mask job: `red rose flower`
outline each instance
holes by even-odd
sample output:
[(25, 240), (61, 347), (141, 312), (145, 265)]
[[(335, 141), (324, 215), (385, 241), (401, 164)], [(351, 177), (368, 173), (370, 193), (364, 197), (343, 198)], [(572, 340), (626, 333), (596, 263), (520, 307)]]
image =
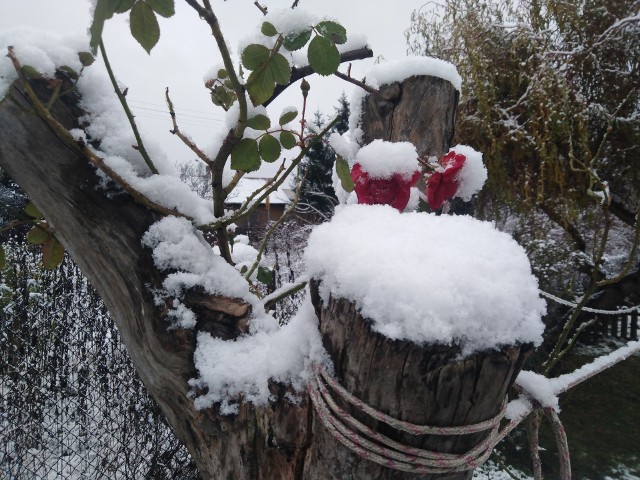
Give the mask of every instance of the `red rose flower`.
[(450, 151), (447, 155), (444, 156), (441, 162), (443, 170), (434, 172), (428, 177), (426, 193), (428, 206), (434, 211), (440, 209), (445, 202), (455, 196), (459, 185), (457, 175), (463, 166), (466, 159), (464, 155), (458, 154), (454, 151)]
[(409, 179), (398, 173), (394, 174), (391, 178), (370, 178), (368, 173), (362, 170), (360, 164), (356, 163), (351, 172), (351, 177), (355, 185), (355, 189), (358, 199), (358, 203), (371, 205), (376, 204), (384, 204), (389, 205), (402, 212), (407, 205), (409, 200), (411, 187), (416, 183), (420, 175), (419, 171), (414, 172)]

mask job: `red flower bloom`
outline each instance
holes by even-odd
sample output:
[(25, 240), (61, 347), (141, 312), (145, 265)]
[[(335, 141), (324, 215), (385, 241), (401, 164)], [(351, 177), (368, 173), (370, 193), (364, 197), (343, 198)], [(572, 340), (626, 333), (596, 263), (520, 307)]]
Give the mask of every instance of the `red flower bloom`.
[(444, 170), (434, 172), (428, 177), (426, 193), (428, 206), (434, 211), (441, 208), (444, 202), (454, 197), (457, 191), (459, 184), (457, 179), (457, 175), (463, 166), (466, 159), (464, 155), (458, 154), (454, 151), (451, 151), (443, 157), (441, 164)]
[(414, 172), (408, 181), (402, 174), (396, 173), (390, 178), (370, 178), (368, 173), (362, 170), (360, 164), (356, 163), (351, 172), (351, 177), (354, 182), (358, 203), (371, 205), (376, 204), (384, 204), (389, 205), (402, 212), (406, 208), (410, 195), (410, 189), (417, 181), (420, 175), (419, 171)]

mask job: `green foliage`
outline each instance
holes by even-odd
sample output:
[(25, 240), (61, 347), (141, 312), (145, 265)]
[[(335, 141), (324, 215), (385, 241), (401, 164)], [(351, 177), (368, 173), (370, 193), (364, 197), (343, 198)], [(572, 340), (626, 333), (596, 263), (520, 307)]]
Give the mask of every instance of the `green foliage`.
[(51, 236), (49, 232), (42, 226), (38, 225), (33, 226), (27, 233), (26, 239), (30, 243), (36, 245), (40, 245), (46, 242)]
[(297, 117), (298, 113), (298, 111), (294, 109), (295, 110), (290, 110), (283, 113), (281, 115), (279, 119), (279, 125), (282, 126), (292, 121)]
[(92, 24), (90, 28), (90, 46), (94, 55), (101, 40), (105, 21), (111, 18), (114, 14), (130, 12), (129, 21), (132, 35), (149, 54), (160, 38), (160, 30), (156, 14), (168, 18), (175, 14), (175, 0), (98, 0), (94, 13)]
[(260, 156), (258, 146), (258, 142), (254, 139), (248, 138), (244, 138), (236, 145), (231, 154), (231, 169), (248, 172), (258, 170), (260, 167)]
[(83, 67), (86, 67), (91, 65), (94, 63), (95, 59), (94, 55), (89, 52), (79, 52), (78, 55), (80, 61)]
[(337, 48), (334, 42), (323, 36), (315, 36), (309, 45), (308, 52), (308, 57), (309, 63), (315, 72), (323, 76), (330, 75), (336, 72), (340, 63), (340, 56)]
[[(243, 53), (242, 57), (244, 66), (249, 69), (253, 70), (249, 76), (246, 85), (247, 90), (254, 105), (258, 105), (263, 103), (270, 99), (274, 92), (276, 84), (286, 85), (289, 81), (291, 74), (291, 68), (288, 62), (284, 56), (278, 53), (271, 53), (266, 47), (259, 45), (250, 45)], [(245, 55), (249, 47), (262, 47), (262, 49), (258, 48), (251, 49), (249, 53)], [(264, 50), (268, 51), (268, 56), (265, 57)]]
[(131, 34), (146, 51), (150, 53), (152, 48), (156, 45), (160, 37), (160, 28), (154, 11), (149, 4), (144, 1), (138, 1), (132, 8), (130, 14), (130, 26)]
[(105, 21), (111, 18), (120, 6), (122, 0), (98, 0), (94, 11), (94, 15), (91, 27), (90, 28), (90, 46), (94, 55), (100, 42)]
[(168, 18), (172, 17), (175, 13), (175, 9), (174, 0), (145, 0), (148, 5), (152, 8), (154, 12), (163, 17)]
[(263, 114), (259, 114), (247, 120), (247, 126), (253, 129), (258, 130), (266, 130), (270, 128), (271, 124), (270, 118)]
[(282, 147), (288, 150), (293, 148), (297, 145), (297, 141), (294, 135), (289, 131), (282, 131), (279, 136), (280, 144), (281, 142)]
[(309, 41), (311, 37), (312, 33), (312, 29), (308, 28), (303, 30), (299, 32), (288, 35), (284, 38), (284, 46), (287, 50), (292, 51), (296, 51), (304, 47)]
[(0, 245), (0, 271), (5, 269), (4, 268), (6, 267), (6, 256), (5, 252), (4, 247), (1, 243)]
[(29, 202), (26, 206), (24, 212), (30, 217), (36, 219), (40, 219), (45, 218), (35, 205), (31, 202)]
[(272, 23), (264, 21), (261, 27), (261, 33), (265, 35), (266, 36), (271, 37), (277, 35), (278, 33), (276, 29)]
[(281, 147), (280, 143), (276, 138), (269, 134), (265, 134), (259, 141), (259, 153), (261, 158), (266, 162), (271, 163), (277, 160), (280, 156), (281, 151)]
[(22, 72), (27, 78), (32, 79), (41, 79), (42, 75), (38, 70), (33, 67), (29, 65), (23, 65), (22, 68)]
[(43, 264), (44, 268), (48, 270), (52, 270), (58, 267), (62, 262), (64, 258), (65, 250), (61, 243), (54, 237), (50, 237), (43, 245)]
[(347, 40), (347, 33), (345, 28), (341, 25), (336, 22), (332, 21), (324, 21), (319, 23), (316, 27), (317, 32), (324, 37), (330, 40), (336, 44), (344, 44)]
[(342, 188), (347, 192), (351, 192), (354, 190), (355, 186), (350, 173), (350, 168), (347, 161), (338, 155), (336, 158), (336, 171), (341, 183)]
[(272, 270), (262, 266), (258, 266), (257, 271), (257, 275), (256, 277), (258, 281), (268, 286), (272, 285), (274, 278), (274, 274)]

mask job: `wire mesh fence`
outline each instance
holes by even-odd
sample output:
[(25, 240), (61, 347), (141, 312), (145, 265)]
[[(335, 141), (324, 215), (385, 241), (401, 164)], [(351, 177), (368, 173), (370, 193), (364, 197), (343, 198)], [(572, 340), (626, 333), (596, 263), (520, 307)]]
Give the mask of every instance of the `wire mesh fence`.
[(56, 271), (44, 271), (38, 267), (39, 254), (30, 247), (9, 241), (6, 245), (7, 266), (0, 280), (0, 432), (0, 479), (195, 479), (200, 477), (188, 452), (173, 434), (157, 404), (150, 398), (133, 367), (115, 326), (99, 297), (72, 261), (68, 257)]

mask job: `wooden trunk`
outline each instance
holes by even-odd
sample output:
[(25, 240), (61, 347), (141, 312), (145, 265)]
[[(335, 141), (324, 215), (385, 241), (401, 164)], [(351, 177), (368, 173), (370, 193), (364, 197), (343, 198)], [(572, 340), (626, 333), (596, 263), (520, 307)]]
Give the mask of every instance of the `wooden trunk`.
[[(352, 394), (372, 407), (397, 419), (416, 424), (443, 427), (469, 425), (489, 419), (498, 414), (508, 391), (532, 349), (530, 345), (512, 346), (497, 350), (478, 353), (460, 360), (458, 347), (442, 345), (420, 345), (405, 341), (392, 340), (372, 330), (370, 321), (362, 317), (353, 302), (332, 296), (325, 305), (318, 292), (318, 282), (314, 281), (311, 287), (312, 300), (319, 319), (323, 343), (334, 363), (336, 379)], [(305, 480), (319, 480), (327, 478), (338, 479), (373, 479), (377, 480), (428, 479), (466, 480), (471, 478), (473, 470), (449, 474), (424, 474), (404, 473), (372, 462), (357, 455), (336, 440), (314, 415), (314, 438), (305, 470)], [(413, 435), (400, 432), (367, 417), (347, 405), (343, 404), (358, 420), (401, 443), (420, 448), (439, 452), (460, 454), (468, 451), (484, 439), (490, 432), (450, 437), (431, 435)]]

